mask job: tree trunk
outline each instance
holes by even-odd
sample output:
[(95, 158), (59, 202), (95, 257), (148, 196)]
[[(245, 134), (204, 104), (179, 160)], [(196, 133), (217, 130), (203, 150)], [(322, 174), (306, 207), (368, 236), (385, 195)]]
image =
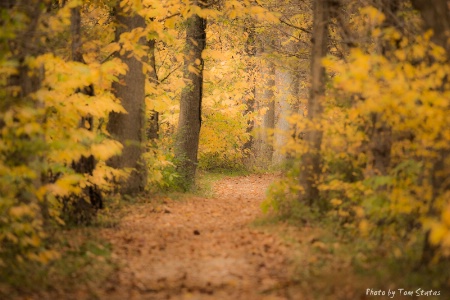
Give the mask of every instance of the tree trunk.
[(285, 153), (283, 151), (283, 146), (286, 144), (289, 137), (290, 126), (288, 119), (292, 112), (292, 108), (291, 106), (292, 100), (296, 98), (296, 93), (297, 77), (292, 71), (287, 68), (281, 68), (276, 69), (276, 84), (278, 91), (278, 95), (276, 111), (276, 120), (274, 136), (274, 151), (272, 159), (273, 165), (280, 165), (285, 161), (286, 157)]
[(83, 62), (83, 59), (81, 49), (82, 44), (81, 33), (81, 19), (80, 8), (81, 7), (77, 6), (73, 8), (71, 8), (71, 25), (70, 29), (72, 37), (71, 48), (72, 60), (78, 62)]
[[(307, 202), (311, 207), (315, 201), (319, 201), (319, 193), (317, 185), (321, 170), (321, 163), (320, 150), (322, 139), (322, 131), (318, 128), (313, 127), (318, 126), (322, 115), (323, 107), (322, 103), (325, 92), (325, 71), (321, 62), (323, 58), (327, 53), (328, 35), (328, 29), (330, 10), (330, 4), (329, 0), (314, 0), (313, 17), (313, 36), (311, 54), (311, 87), (308, 102), (308, 120), (311, 122), (310, 127), (305, 133), (305, 143), (308, 148), (306, 153), (302, 156), (299, 182), (303, 190), (299, 193), (299, 200), (303, 202)], [(322, 203), (318, 202), (319, 207), (322, 207)]]
[(274, 128), (275, 120), (275, 104), (274, 100), (275, 96), (274, 94), (275, 84), (275, 67), (272, 62), (263, 60), (262, 56), (264, 49), (258, 49), (258, 55), (262, 61), (260, 69), (262, 79), (262, 83), (257, 85), (255, 91), (255, 102), (258, 109), (265, 109), (265, 113), (262, 117), (261, 122), (255, 126), (256, 136), (254, 144), (254, 153), (256, 166), (263, 167), (267, 167), (271, 165), (273, 153), (273, 146), (271, 134)]
[[(247, 64), (246, 68), (248, 76), (248, 81), (249, 89), (243, 100), (246, 105), (246, 109), (244, 113), (246, 115), (252, 114), (255, 110), (255, 95), (256, 91), (255, 86), (255, 69), (254, 58), (256, 54), (256, 45), (255, 41), (256, 37), (255, 28), (253, 23), (251, 20), (247, 20), (248, 24), (246, 26), (247, 37), (245, 47), (245, 52), (248, 57), (249, 61)], [(251, 160), (252, 160), (249, 154), (253, 147), (254, 139), (251, 134), (254, 128), (254, 122), (253, 118), (248, 121), (246, 131), (250, 136), (248, 141), (243, 145), (244, 154), (247, 159), (246, 164), (250, 164)]]
[(183, 74), (186, 85), (183, 89), (181, 95), (178, 128), (176, 139), (176, 149), (175, 156), (178, 164), (177, 168), (180, 175), (180, 187), (186, 190), (190, 188), (195, 182), (195, 177), (198, 160), (197, 159), (201, 121), (201, 109), (203, 93), (202, 89), (203, 79), (203, 71), (204, 63), (201, 55), (206, 45), (206, 20), (197, 15), (193, 15), (186, 21), (187, 25), (186, 34), (186, 43), (184, 51), (184, 69)]
[[(156, 44), (156, 39), (152, 39), (148, 41), (149, 53), (149, 64), (151, 68), (148, 74), (151, 84), (156, 86), (159, 84), (158, 77), (156, 69), (155, 48)], [(148, 120), (147, 129), (147, 139), (153, 141), (158, 139), (159, 129), (159, 112), (152, 110), (151, 115)], [(156, 146), (155, 144), (154, 142), (154, 146)]]
[(275, 96), (274, 92), (275, 86), (275, 66), (272, 62), (268, 62), (266, 77), (266, 84), (260, 100), (263, 105), (267, 108), (267, 110), (263, 117), (262, 124), (261, 144), (260, 157), (262, 166), (267, 166), (271, 165), (274, 151), (273, 142), (273, 132), (275, 125)]
[[(133, 170), (129, 178), (121, 184), (120, 192), (130, 195), (136, 194), (144, 189), (146, 182), (146, 175), (145, 166), (141, 158), (145, 145), (145, 76), (142, 63), (128, 52), (119, 56), (124, 63), (128, 66), (128, 71), (126, 75), (120, 77), (118, 82), (113, 83), (113, 90), (117, 98), (120, 99), (123, 106), (128, 114), (111, 112), (109, 118), (107, 129), (112, 136), (117, 140), (122, 143), (124, 147), (121, 155), (111, 158), (108, 162), (109, 165), (116, 168), (132, 168)], [(134, 12), (126, 12), (118, 4), (116, 7), (116, 41), (119, 41), (121, 34), (141, 27), (145, 27), (145, 22), (143, 18)], [(143, 38), (141, 38), (140, 43), (144, 43)]]

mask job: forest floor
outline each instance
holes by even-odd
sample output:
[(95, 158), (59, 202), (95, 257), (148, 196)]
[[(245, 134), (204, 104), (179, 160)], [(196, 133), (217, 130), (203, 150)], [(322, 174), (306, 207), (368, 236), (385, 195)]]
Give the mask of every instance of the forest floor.
[[(264, 216), (261, 211), (261, 203), (265, 199), (268, 186), (276, 179), (276, 175), (266, 174), (235, 177), (224, 177), (214, 183), (212, 196), (185, 195), (177, 197), (164, 196), (126, 206), (122, 211), (123, 216), (115, 227), (90, 229), (91, 233), (103, 240), (111, 247), (110, 259), (113, 267), (100, 268), (91, 274), (87, 284), (71, 287), (63, 284), (33, 295), (29, 293), (14, 299), (106, 299), (110, 300), (171, 299), (263, 300), (288, 299), (298, 300), (327, 299), (389, 299), (389, 297), (367, 296), (367, 289), (377, 290), (375, 282), (370, 276), (358, 277), (352, 266), (353, 253), (337, 242), (327, 240), (327, 232), (306, 222), (294, 225)], [(100, 251), (96, 248), (89, 252), (89, 263), (72, 270), (75, 283), (85, 276), (85, 268), (92, 268), (91, 258), (103, 259), (95, 253)], [(392, 283), (383, 286), (384, 291), (400, 288)], [(69, 234), (71, 243), (77, 240), (75, 232)], [(402, 299), (397, 292), (396, 299)]]
[(216, 182), (213, 188), (214, 196), (209, 198), (199, 197), (190, 197), (179, 200), (163, 199), (158, 206), (138, 206), (123, 219), (118, 230), (105, 231), (105, 237), (112, 243), (122, 268), (112, 283), (111, 288), (100, 298), (111, 299), (274, 299), (285, 299), (285, 294), (279, 289), (289, 283), (290, 275), (288, 256), (288, 248), (277, 236), (250, 226), (260, 213), (260, 203), (264, 198), (267, 187), (274, 178), (270, 175), (255, 175), (243, 177), (229, 177)]
[[(354, 288), (358, 285), (351, 281), (351, 277), (342, 273), (339, 280), (330, 275), (329, 279), (337, 284), (329, 284), (326, 279), (320, 283), (311, 273), (311, 266), (319, 261), (317, 255), (310, 253), (319, 234), (313, 227), (305, 226), (300, 230), (281, 224), (258, 225), (257, 220), (262, 219), (261, 202), (265, 199), (267, 187), (275, 180), (276, 175), (251, 175), (238, 177), (225, 177), (214, 184), (212, 197), (189, 196), (178, 199), (162, 198), (155, 204), (138, 204), (132, 207), (116, 228), (102, 230), (102, 237), (112, 244), (113, 256), (119, 267), (100, 289), (80, 291), (73, 299), (95, 298), (112, 300), (135, 299), (238, 299), (246, 300), (305, 299), (319, 299), (317, 292), (330, 295), (328, 299), (360, 299), (359, 295), (364, 295), (365, 289)], [(318, 248), (322, 255), (330, 253), (318, 244)], [(341, 265), (335, 271), (343, 270)]]

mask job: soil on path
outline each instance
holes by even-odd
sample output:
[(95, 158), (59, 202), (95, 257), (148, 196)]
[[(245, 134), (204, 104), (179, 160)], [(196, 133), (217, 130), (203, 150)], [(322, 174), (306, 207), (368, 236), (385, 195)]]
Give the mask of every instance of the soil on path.
[[(289, 280), (288, 248), (278, 237), (250, 225), (261, 212), (260, 205), (264, 198), (268, 186), (274, 179), (274, 175), (250, 175), (252, 176), (224, 178), (214, 185), (214, 198), (191, 197), (181, 200), (165, 199), (161, 205), (137, 205), (121, 222), (119, 227), (104, 231), (103, 236), (112, 243), (114, 255), (118, 261), (120, 269), (97, 296), (103, 299), (236, 299), (254, 300), (269, 299), (290, 299), (283, 288)], [(304, 298), (297, 295), (296, 299)]]

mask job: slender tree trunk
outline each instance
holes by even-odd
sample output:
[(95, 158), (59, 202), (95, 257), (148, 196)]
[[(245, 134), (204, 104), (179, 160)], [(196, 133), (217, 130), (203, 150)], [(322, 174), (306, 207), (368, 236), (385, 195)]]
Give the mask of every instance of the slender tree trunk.
[(297, 77), (292, 71), (287, 68), (277, 68), (276, 73), (276, 84), (278, 91), (278, 95), (276, 111), (276, 120), (274, 136), (274, 152), (272, 160), (274, 165), (280, 165), (286, 160), (286, 156), (282, 148), (286, 144), (289, 137), (290, 126), (288, 119), (292, 112), (291, 102), (296, 96)]
[[(248, 76), (248, 84), (250, 88), (245, 96), (246, 98), (243, 100), (246, 104), (246, 109), (244, 113), (246, 115), (252, 114), (255, 110), (255, 95), (256, 91), (255, 86), (255, 71), (254, 58), (256, 55), (256, 35), (254, 26), (251, 19), (246, 26), (247, 38), (245, 46), (245, 52), (248, 57), (249, 61), (246, 67)], [(245, 163), (247, 164), (252, 160), (249, 153), (253, 147), (254, 139), (251, 134), (254, 128), (254, 120), (252, 119), (248, 121), (246, 131), (250, 136), (249, 140), (243, 145), (243, 151), (248, 153), (249, 156), (247, 156), (250, 160)]]
[(175, 155), (178, 162), (178, 169), (180, 176), (180, 187), (186, 190), (191, 187), (195, 182), (195, 177), (198, 160), (197, 158), (201, 123), (201, 109), (203, 93), (202, 89), (203, 81), (203, 71), (204, 63), (201, 55), (206, 45), (206, 20), (197, 15), (192, 15), (186, 22), (187, 26), (186, 33), (186, 43), (184, 53), (184, 69), (183, 74), (186, 85), (182, 91), (180, 103), (180, 110), (176, 140), (176, 150)]
[[(145, 188), (146, 180), (146, 175), (145, 166), (141, 158), (145, 145), (145, 76), (142, 63), (129, 53), (125, 53), (119, 57), (128, 67), (128, 73), (120, 78), (118, 82), (113, 84), (113, 89), (116, 97), (121, 100), (123, 106), (128, 114), (112, 112), (110, 113), (107, 128), (113, 137), (124, 145), (122, 155), (111, 158), (107, 163), (116, 168), (132, 168), (133, 170), (127, 181), (121, 183), (121, 193), (132, 195), (141, 191)], [(121, 34), (141, 27), (145, 27), (145, 22), (143, 18), (134, 12), (126, 12), (118, 4), (116, 7), (116, 19), (117, 23), (116, 32), (116, 41), (119, 41)], [(142, 37), (139, 42), (143, 44), (144, 41)]]
[[(149, 64), (152, 70), (149, 70), (148, 76), (151, 84), (155, 86), (159, 84), (157, 72), (156, 67), (156, 59), (155, 54), (156, 42), (155, 38), (148, 41), (149, 53)], [(159, 129), (159, 112), (152, 110), (148, 121), (147, 128), (147, 139), (153, 141), (158, 139)], [(155, 142), (153, 146), (156, 146)]]
[(81, 49), (82, 44), (81, 33), (81, 19), (80, 8), (81, 7), (78, 6), (71, 8), (71, 25), (70, 29), (72, 37), (71, 48), (72, 60), (78, 62), (83, 62), (83, 59)]
[(273, 142), (273, 133), (275, 125), (275, 96), (274, 92), (275, 86), (275, 66), (272, 62), (268, 62), (266, 73), (266, 84), (260, 100), (262, 104), (267, 110), (263, 117), (262, 124), (261, 144), (260, 157), (262, 166), (267, 166), (272, 164), (272, 159), (274, 151)]
[[(322, 139), (322, 132), (319, 127), (323, 110), (323, 98), (325, 94), (325, 71), (321, 62), (323, 58), (327, 53), (328, 35), (328, 27), (330, 16), (330, 0), (314, 0), (313, 17), (313, 35), (311, 55), (311, 87), (308, 102), (308, 120), (311, 122), (310, 127), (305, 133), (305, 140), (308, 150), (302, 157), (299, 182), (302, 188), (299, 197), (300, 201), (309, 203), (311, 207), (315, 201), (319, 201), (319, 194), (317, 184), (321, 171), (321, 163), (320, 150)], [(320, 201), (318, 206), (322, 207)]]
[(275, 67), (273, 63), (268, 61), (264, 61), (262, 57), (264, 49), (258, 49), (257, 54), (262, 60), (260, 68), (260, 73), (263, 81), (256, 85), (255, 94), (255, 102), (258, 109), (266, 109), (260, 123), (255, 125), (256, 139), (255, 137), (254, 147), (255, 165), (261, 167), (267, 167), (271, 165), (273, 152), (273, 147), (271, 134), (274, 128), (275, 120), (275, 104), (274, 100), (275, 78)]

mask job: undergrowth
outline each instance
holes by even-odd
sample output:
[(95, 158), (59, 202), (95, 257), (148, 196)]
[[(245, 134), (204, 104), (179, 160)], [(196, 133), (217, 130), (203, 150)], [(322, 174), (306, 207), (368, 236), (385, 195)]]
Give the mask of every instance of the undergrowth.
[(15, 262), (11, 259), (11, 264), (3, 266), (2, 272), (0, 272), (0, 299), (13, 299), (18, 297), (22, 299), (26, 299), (32, 296), (41, 299), (60, 298), (61, 296), (74, 291), (75, 289), (92, 284), (103, 284), (116, 268), (111, 256), (112, 249), (110, 244), (98, 237), (95, 228), (72, 228), (61, 231), (57, 231), (51, 238), (52, 247), (58, 251), (61, 255), (60, 259), (45, 264), (30, 262)]
[(332, 213), (320, 213), (311, 209), (308, 205), (298, 202), (295, 191), (288, 189), (294, 185), (287, 183), (279, 182), (271, 185), (269, 197), (261, 206), (266, 215), (254, 221), (253, 226), (273, 231), (273, 228), (279, 228), (279, 235), (292, 249), (292, 265), (295, 271), (291, 279), (292, 288), (306, 287), (315, 295), (313, 299), (347, 299), (366, 296), (367, 289), (386, 291), (390, 289), (397, 292), (397, 298), (402, 299), (399, 295), (399, 289), (411, 291), (415, 294), (417, 289), (439, 291), (440, 296), (428, 296), (427, 299), (447, 299), (450, 294), (450, 261), (441, 261), (437, 263), (423, 266), (420, 261), (424, 236), (418, 231), (412, 239), (399, 240), (386, 234), (381, 239), (375, 235), (363, 236), (356, 234), (353, 225), (345, 222), (342, 218), (335, 218)]

